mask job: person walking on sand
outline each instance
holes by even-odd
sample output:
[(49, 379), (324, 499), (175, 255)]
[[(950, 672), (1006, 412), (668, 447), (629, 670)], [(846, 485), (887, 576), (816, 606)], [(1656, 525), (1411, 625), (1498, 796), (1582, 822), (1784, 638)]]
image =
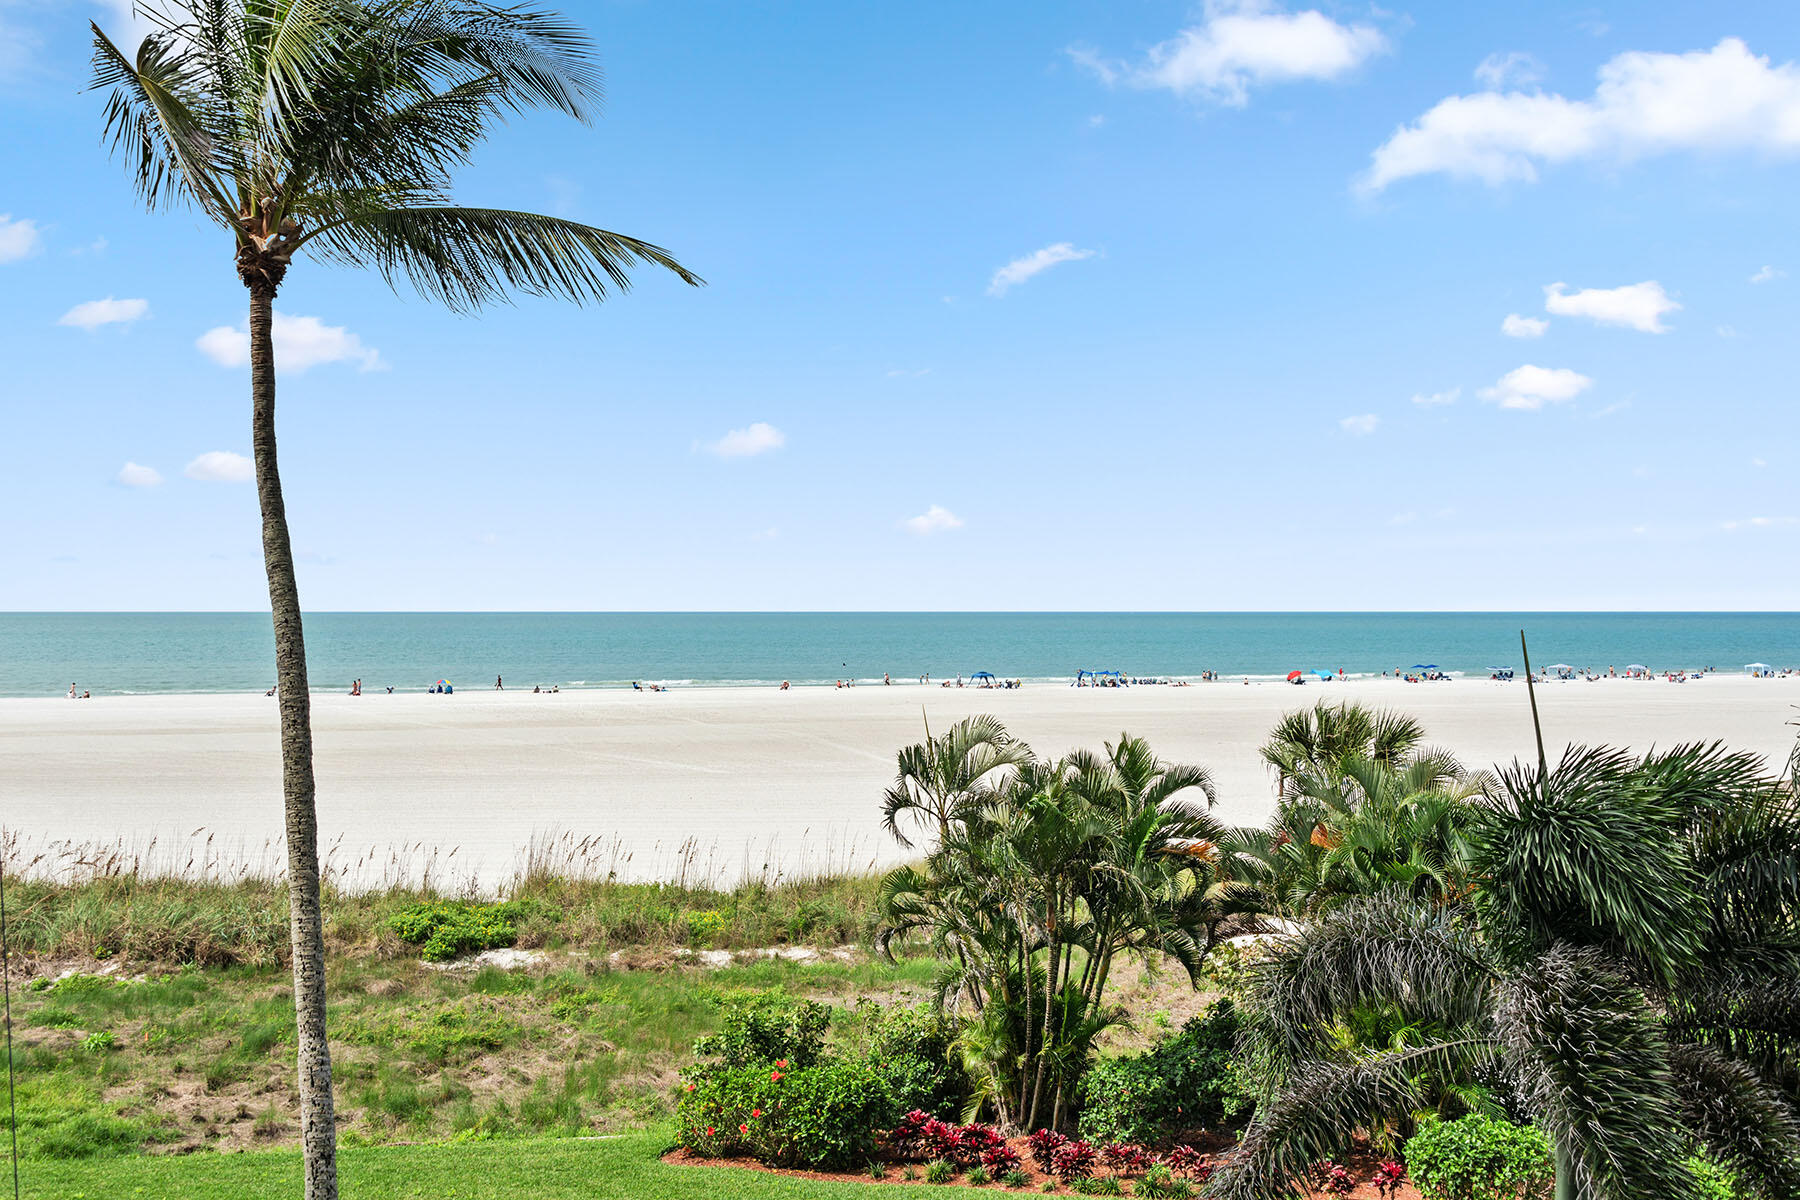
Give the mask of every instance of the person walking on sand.
[(503, 690), (503, 678), (498, 674), (496, 678), (495, 690)]

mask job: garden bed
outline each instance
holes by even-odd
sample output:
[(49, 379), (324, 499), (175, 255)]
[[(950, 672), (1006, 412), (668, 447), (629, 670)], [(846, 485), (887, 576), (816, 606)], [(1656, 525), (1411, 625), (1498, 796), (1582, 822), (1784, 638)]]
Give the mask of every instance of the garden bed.
[[(855, 1171), (831, 1171), (767, 1166), (749, 1158), (712, 1158), (687, 1149), (676, 1149), (663, 1154), (663, 1161), (672, 1165), (712, 1168), (728, 1168), (839, 1183), (860, 1183), (874, 1186), (899, 1184), (916, 1185), (925, 1182), (925, 1163), (881, 1159), (885, 1173), (878, 1178), (867, 1168)], [(1002, 1193), (1078, 1195), (1074, 1187), (1039, 1169), (1032, 1160), (1026, 1137), (1008, 1138), (1008, 1143), (1021, 1157), (1020, 1169), (1029, 1181), (1023, 1187), (1010, 1187), (995, 1180), (975, 1186), (966, 1182), (966, 1170), (960, 1170), (950, 1185), (960, 1187), (978, 1186), (983, 1190)], [(1382, 1200), (1376, 1189), (1368, 1182), (1384, 1158), (1363, 1152), (1345, 1164), (1359, 1183), (1350, 1193), (1306, 1192), (1309, 1200)], [(1204, 1152), (1221, 1153), (1235, 1143), (1231, 1138), (1198, 1138), (1188, 1142)], [(1408, 1180), (1393, 1195), (1393, 1200), (1421, 1200), (1419, 1191)], [(1122, 1195), (1135, 1195), (1138, 1178), (1119, 1175)], [(1194, 1186), (1196, 1200), (1204, 1194), (1203, 1186)], [(1100, 1178), (1112, 1173), (1102, 1167), (1094, 1177)]]

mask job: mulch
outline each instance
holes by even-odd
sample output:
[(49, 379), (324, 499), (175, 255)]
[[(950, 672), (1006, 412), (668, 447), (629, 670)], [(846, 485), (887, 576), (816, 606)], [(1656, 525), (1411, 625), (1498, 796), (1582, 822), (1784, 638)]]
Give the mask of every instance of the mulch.
[[(872, 1178), (866, 1170), (839, 1172), (771, 1167), (746, 1158), (711, 1158), (678, 1148), (664, 1155), (662, 1160), (670, 1164), (700, 1167), (725, 1167), (763, 1172), (796, 1178), (868, 1184), (872, 1186), (923, 1183), (923, 1164), (887, 1160), (888, 1172), (880, 1179)], [(983, 1190), (1037, 1194), (1076, 1195), (1073, 1190), (1037, 1168), (1030, 1155), (1026, 1137), (1009, 1138), (1009, 1145), (1021, 1155), (1021, 1169), (1031, 1182), (1025, 1187), (1013, 1190), (995, 1181), (983, 1186)], [(1359, 1153), (1345, 1164), (1362, 1183), (1348, 1195), (1348, 1200), (1381, 1200), (1378, 1192), (1368, 1182), (1384, 1158), (1377, 1154)], [(1203, 1152), (1218, 1154), (1236, 1143), (1229, 1137), (1196, 1138), (1189, 1143)], [(1393, 1200), (1420, 1200), (1420, 1193), (1409, 1181), (1395, 1195)], [(1321, 1192), (1306, 1193), (1308, 1200), (1344, 1200)], [(1053, 1192), (1041, 1192), (1046, 1181), (1056, 1185)], [(910, 1164), (917, 1178), (907, 1179), (904, 1172)], [(1132, 1192), (1131, 1177), (1124, 1177), (1127, 1196)], [(959, 1174), (954, 1186), (968, 1187)], [(1096, 1172), (1105, 1175), (1109, 1170), (1101, 1165)]]

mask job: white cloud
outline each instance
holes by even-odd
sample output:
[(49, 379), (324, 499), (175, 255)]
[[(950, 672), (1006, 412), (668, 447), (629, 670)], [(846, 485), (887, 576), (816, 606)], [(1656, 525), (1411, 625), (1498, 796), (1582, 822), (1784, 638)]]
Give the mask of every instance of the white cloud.
[(1008, 290), (1061, 263), (1091, 258), (1095, 252), (1087, 249), (1078, 249), (1068, 242), (1059, 242), (1014, 260), (997, 270), (992, 277), (987, 291), (990, 296), (1002, 297)]
[(1362, 186), (1375, 192), (1398, 180), (1437, 172), (1496, 185), (1509, 180), (1536, 181), (1539, 167), (1584, 159), (1624, 161), (1685, 150), (1714, 153), (1738, 150), (1780, 156), (1800, 151), (1800, 66), (1753, 55), (1742, 39), (1725, 38), (1710, 50), (1677, 54), (1633, 51), (1618, 55), (1601, 66), (1594, 96), (1574, 101), (1553, 93), (1491, 90), (1442, 100), (1414, 122), (1399, 129), (1375, 151)]
[(1474, 70), (1475, 79), (1489, 89), (1498, 90), (1510, 84), (1523, 86), (1535, 83), (1542, 79), (1545, 72), (1544, 65), (1530, 53), (1515, 51), (1503, 54), (1497, 52), (1489, 55)]
[(136, 0), (100, 0), (100, 6), (108, 11), (108, 17), (102, 24), (106, 34), (128, 58), (134, 61), (142, 39), (158, 27), (138, 10)]
[(902, 522), (903, 527), (915, 534), (926, 535), (959, 528), (964, 525), (964, 521), (946, 508), (933, 504), (922, 514), (907, 519)]
[(254, 464), (250, 458), (228, 451), (212, 451), (201, 454), (186, 465), (184, 473), (188, 478), (201, 481), (235, 483), (251, 482), (254, 478)]
[(146, 299), (115, 299), (109, 296), (104, 299), (85, 302), (74, 306), (59, 319), (58, 325), (78, 327), (91, 331), (103, 325), (116, 323), (129, 324), (147, 315), (150, 310)]
[(1405, 511), (1392, 515), (1387, 523), (1392, 526), (1402, 526), (1416, 523), (1420, 515), (1415, 511)]
[(1545, 286), (1546, 310), (1554, 314), (1589, 318), (1601, 324), (1623, 326), (1651, 333), (1668, 332), (1660, 319), (1663, 314), (1679, 310), (1682, 305), (1670, 299), (1659, 282), (1653, 280), (1609, 289), (1585, 289), (1571, 293), (1565, 291), (1567, 285), (1560, 282)]
[(1481, 395), (1507, 409), (1538, 410), (1546, 403), (1562, 403), (1571, 399), (1592, 385), (1593, 379), (1566, 368), (1548, 368), (1527, 364), (1508, 372), (1493, 387), (1482, 389)]
[(36, 253), (40, 245), (40, 233), (34, 221), (22, 218), (14, 219), (7, 213), (0, 213), (0, 263), (16, 261)]
[(128, 487), (145, 488), (157, 486), (163, 482), (161, 474), (153, 468), (127, 461), (116, 476), (117, 482)]
[(1738, 331), (1732, 326), (1728, 324), (1716, 325), (1716, 332), (1719, 337), (1725, 339), (1735, 339), (1740, 336)]
[(1767, 464), (1766, 460), (1760, 457), (1753, 457), (1750, 461), (1752, 466), (1759, 469), (1766, 468)]
[(1106, 117), (1102, 114), (1095, 114), (1089, 116), (1086, 123), (1089, 128), (1100, 128), (1106, 123)]
[(1137, 87), (1158, 88), (1235, 107), (1246, 105), (1251, 87), (1297, 80), (1332, 80), (1350, 72), (1388, 46), (1382, 33), (1370, 25), (1343, 25), (1317, 10), (1288, 13), (1267, 0), (1208, 0), (1201, 22), (1150, 48), (1141, 62), (1130, 64), (1108, 61), (1088, 50), (1070, 50), (1071, 57), (1109, 84), (1123, 81)]
[(705, 450), (721, 458), (733, 458), (754, 456), (781, 448), (785, 444), (786, 436), (782, 431), (764, 422), (756, 422), (743, 429), (732, 430), (719, 439), (704, 446)]
[(1548, 330), (1549, 322), (1540, 318), (1526, 317), (1516, 313), (1507, 315), (1503, 320), (1501, 330), (1504, 335), (1515, 338), (1539, 338)]
[(1728, 520), (1721, 523), (1721, 528), (1729, 531), (1745, 528), (1765, 528), (1794, 525), (1800, 523), (1800, 519), (1793, 516), (1770, 517), (1766, 516), (1756, 516), (1739, 520)]
[(1753, 284), (1759, 284), (1785, 277), (1785, 271), (1769, 265), (1765, 265), (1750, 277), (1748, 281)]
[[(357, 335), (340, 326), (326, 326), (316, 316), (295, 317), (277, 311), (273, 313), (272, 333), (276, 366), (280, 370), (299, 372), (314, 366), (339, 362), (355, 362), (361, 371), (386, 369), (386, 365), (376, 349), (364, 346)], [(250, 358), (248, 329), (221, 326), (208, 331), (196, 340), (197, 347), (220, 366), (233, 367), (247, 366)]]
[(1361, 414), (1341, 418), (1339, 422), (1340, 429), (1354, 436), (1366, 436), (1372, 434), (1380, 424), (1380, 417), (1375, 414)]
[(753, 532), (750, 536), (752, 541), (767, 541), (774, 540), (779, 537), (779, 531), (778, 527), (769, 527), (764, 529)]
[(1417, 393), (1411, 399), (1413, 404), (1422, 407), (1434, 407), (1454, 404), (1460, 397), (1461, 387), (1454, 387), (1443, 391), (1432, 393)]

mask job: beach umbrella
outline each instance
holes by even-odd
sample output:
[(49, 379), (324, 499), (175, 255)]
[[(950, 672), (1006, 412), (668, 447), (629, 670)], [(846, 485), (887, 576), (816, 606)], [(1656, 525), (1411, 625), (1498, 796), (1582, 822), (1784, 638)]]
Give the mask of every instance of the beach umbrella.
[(1313, 673), (1322, 679), (1331, 680), (1335, 677), (1332, 672), (1325, 670), (1315, 670)]
[(1757, 662), (1759, 663), (1746, 664), (1744, 670), (1761, 670), (1766, 671), (1772, 669), (1769, 664)]
[(1553, 664), (1542, 669), (1544, 670), (1553, 671), (1571, 671), (1575, 668), (1567, 664)]
[(1303, 673), (1299, 670), (1294, 670), (1289, 672), (1286, 677), (1287, 681), (1291, 683), (1299, 681), (1302, 677)]
[(1647, 667), (1641, 664), (1629, 664), (1626, 669), (1628, 672), (1639, 671), (1648, 671)]
[(440, 687), (445, 687), (452, 686), (450, 681), (446, 679), (439, 679), (435, 686)]

